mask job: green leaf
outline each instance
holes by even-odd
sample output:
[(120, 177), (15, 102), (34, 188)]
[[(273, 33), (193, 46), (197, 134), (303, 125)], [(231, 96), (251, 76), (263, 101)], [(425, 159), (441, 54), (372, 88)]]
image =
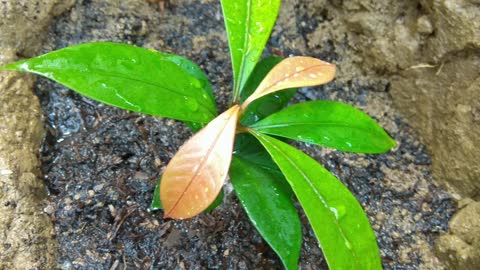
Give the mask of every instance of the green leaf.
[(160, 193), (161, 175), (158, 179), (154, 192), (153, 197), (150, 208), (150, 211), (160, 210), (163, 209), (160, 198)]
[(263, 145), (280, 168), (295, 193), (309, 220), (322, 249), (330, 269), (381, 269), (381, 264), (378, 247), (375, 239), (375, 235), (362, 208), (355, 198), (341, 182), (314, 160), (302, 152), (287, 144), (266, 135), (251, 131)]
[(216, 198), (208, 208), (203, 211), (203, 213), (206, 213), (211, 211), (218, 207), (218, 206), (222, 204), (224, 197), (224, 193), (223, 189), (222, 189)]
[(301, 225), (296, 209), (293, 204), (291, 197), (291, 192), (282, 175), (273, 171), (266, 169), (238, 156), (234, 156), (231, 165), (229, 173), (231, 180), (237, 195), (241, 203), (253, 224), (266, 241), (279, 256), (283, 263), (286, 269), (297, 269), (297, 265), (300, 252), (302, 236)]
[(250, 134), (243, 133), (237, 135), (235, 142), (234, 155), (229, 174), (233, 185), (242, 205), (255, 226), (262, 236), (277, 253), (287, 269), (296, 269), (301, 241), (301, 230), (299, 218), (295, 208), (292, 203), (292, 199), (294, 194), (280, 170), (260, 143)]
[(364, 153), (383, 153), (396, 146), (396, 142), (371, 118), (366, 114), (359, 110), (343, 103), (328, 101), (313, 101), (294, 105), (276, 113), (252, 125), (251, 128), (261, 133), (279, 136), (329, 147), (345, 151)]
[(272, 30), (280, 7), (280, 0), (241, 0), (237, 1), (227, 0), (221, 0), (222, 7), (230, 48), (234, 78), (233, 103), (238, 103), (240, 95), (245, 83), (260, 57)]
[[(150, 211), (154, 211), (163, 209), (160, 198), (160, 191), (161, 177), (159, 177), (155, 188), (153, 197), (150, 208)], [(214, 201), (204, 212), (204, 213), (212, 211), (222, 203), (224, 198), (224, 194), (223, 190), (222, 190)]]
[[(170, 60), (175, 63), (179, 66), (185, 71), (192, 76), (199, 80), (202, 85), (202, 89), (210, 96), (211, 101), (215, 104), (215, 100), (212, 88), (207, 76), (205, 74), (196, 64), (189, 60), (185, 58), (176, 55), (170, 54), (165, 54), (161, 53)], [(203, 127), (208, 123), (188, 122), (184, 123), (191, 128), (195, 132), (199, 131)]]
[(120, 43), (100, 42), (83, 44), (69, 47), (34, 58), (6, 65), (0, 68), (4, 70), (14, 70), (35, 73), (56, 81), (92, 99), (125, 109), (157, 116), (168, 117), (179, 120), (201, 123), (207, 123), (217, 115), (210, 85), (198, 67), (191, 62), (181, 57), (158, 52)]
[[(253, 101), (246, 109), (240, 121), (242, 125), (248, 126), (267, 116), (284, 108), (295, 94), (297, 90), (296, 88), (270, 94)], [(241, 95), (241, 100), (242, 102), (255, 91), (263, 79), (273, 67), (283, 60), (281, 59), (283, 58), (271, 56), (260, 61), (255, 67), (246, 83)]]
[(251, 135), (247, 133), (236, 134), (234, 150), (233, 154), (254, 163), (263, 168), (271, 171), (275, 171), (277, 174), (281, 174), (280, 170), (276, 164), (272, 160), (270, 156), (264, 149), (262, 145), (256, 138)]

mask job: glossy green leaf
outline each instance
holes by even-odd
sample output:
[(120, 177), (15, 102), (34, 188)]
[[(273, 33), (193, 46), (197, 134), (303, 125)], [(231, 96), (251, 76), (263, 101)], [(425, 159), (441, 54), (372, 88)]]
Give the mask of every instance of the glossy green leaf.
[[(261, 168), (279, 176), (283, 181), (286, 181), (277, 165), (273, 161), (262, 145), (255, 137), (250, 134), (246, 133), (237, 134), (235, 139), (234, 152), (233, 151), (234, 156), (240, 157), (252, 163)], [(292, 189), (288, 188), (290, 197), (294, 195)], [(284, 190), (288, 190), (285, 187)]]
[[(154, 211), (163, 209), (160, 198), (160, 191), (161, 177), (159, 177), (154, 192), (152, 200), (150, 207), (150, 211)], [(223, 189), (219, 194), (215, 200), (204, 212), (204, 213), (212, 211), (222, 203), (224, 198), (224, 194)]]
[(381, 264), (379, 252), (374, 233), (362, 208), (355, 198), (344, 185), (317, 162), (299, 150), (285, 143), (266, 135), (251, 131), (268, 151), (285, 176), (294, 191), (308, 218), (322, 249), (330, 269), (353, 269), (362, 270), (381, 269)]
[(69, 47), (34, 58), (6, 65), (0, 68), (4, 70), (13, 70), (29, 72), (41, 75), (58, 82), (88, 97), (107, 104), (138, 112), (180, 120), (201, 123), (207, 123), (217, 115), (211, 89), (206, 78), (193, 63), (179, 56), (165, 54), (125, 44), (105, 42), (83, 44)]
[[(212, 88), (207, 76), (205, 74), (196, 64), (186, 58), (171, 54), (166, 54), (158, 52), (179, 66), (185, 71), (192, 76), (199, 80), (202, 86), (201, 87), (210, 97), (211, 101), (215, 104), (215, 100)], [(203, 127), (208, 123), (202, 122), (190, 122), (186, 121), (185, 124), (191, 128), (195, 132), (199, 131)]]
[[(234, 146), (234, 150), (233, 154), (241, 157), (247, 160), (256, 164), (264, 169), (272, 171), (275, 173), (283, 175), (278, 167), (272, 160), (269, 153), (265, 150), (262, 144), (252, 135), (248, 133), (241, 133), (236, 135), (235, 140)], [(293, 191), (291, 191), (291, 195), (293, 196)]]
[[(246, 109), (240, 121), (242, 125), (248, 126), (267, 116), (284, 108), (296, 93), (297, 89), (296, 88), (270, 94), (253, 101)], [(281, 62), (283, 58), (271, 56), (260, 61), (255, 67), (246, 83), (241, 95), (241, 100), (242, 102), (256, 90), (258, 86), (271, 69), (280, 62)]]
[[(266, 169), (246, 159), (234, 155), (230, 169), (229, 174), (236, 193), (241, 203), (253, 224), (266, 241), (279, 256), (283, 263), (286, 269), (297, 269), (297, 265), (300, 252), (302, 236), (301, 225), (296, 209), (293, 204), (291, 197), (291, 192), (282, 175), (271, 170)], [(261, 147), (259, 150), (264, 151)]]
[(366, 153), (383, 153), (396, 146), (396, 142), (371, 118), (363, 112), (353, 107), (342, 103), (329, 101), (312, 101), (298, 104), (291, 106), (268, 117), (252, 125), (250, 127), (261, 133), (279, 136), (338, 149), (344, 151)]
[(243, 206), (252, 222), (262, 236), (277, 253), (287, 269), (296, 269), (296, 265), (301, 241), (301, 231), (299, 219), (291, 199), (294, 194), (280, 170), (260, 143), (250, 134), (243, 133), (237, 135), (235, 141), (234, 155), (230, 169), (230, 177), (235, 190)]
[(233, 103), (238, 103), (242, 89), (261, 55), (272, 30), (280, 8), (280, 0), (222, 0), (221, 2), (230, 48), (234, 78)]

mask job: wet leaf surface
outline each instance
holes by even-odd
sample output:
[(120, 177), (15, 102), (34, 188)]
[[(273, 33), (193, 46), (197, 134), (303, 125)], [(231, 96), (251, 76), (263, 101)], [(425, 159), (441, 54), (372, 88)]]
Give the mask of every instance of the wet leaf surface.
[[(285, 107), (295, 94), (298, 89), (291, 89), (270, 94), (260, 98), (251, 103), (246, 109), (241, 118), (240, 121), (243, 125), (250, 125)], [(242, 102), (248, 98), (257, 88), (263, 79), (273, 67), (282, 61), (283, 58), (271, 56), (262, 60), (256, 65), (241, 94), (241, 100)]]
[(396, 142), (371, 118), (366, 114), (359, 110), (351, 106), (339, 102), (327, 101), (312, 101), (298, 104), (291, 106), (268, 117), (250, 126), (257, 131), (266, 134), (280, 136), (292, 139), (325, 146), (336, 149), (350, 152), (369, 153), (382, 153), (387, 151), (396, 146)]
[(160, 189), (160, 196), (165, 212), (165, 217), (180, 219), (190, 218), (200, 213), (210, 206), (221, 190), (229, 168), (232, 154), (235, 131), (238, 116), (239, 106), (236, 105), (220, 115), (186, 142), (180, 149), (168, 164), (163, 174)]
[(211, 88), (206, 77), (196, 65), (183, 57), (161, 53), (125, 44), (106, 42), (97, 42), (78, 45), (65, 48), (34, 58), (6, 65), (2, 69), (29, 72), (41, 75), (64, 85), (87, 97), (121, 108), (142, 113), (199, 123), (207, 123), (217, 115)]
[[(150, 211), (154, 211), (163, 209), (163, 207), (160, 198), (160, 194), (161, 176), (160, 176), (157, 182), (150, 207)], [(213, 210), (220, 205), (223, 201), (225, 195), (224, 194), (223, 190), (221, 190), (217, 197), (213, 202), (204, 212), (208, 212)]]
[(266, 43), (269, 37), (278, 14), (281, 0), (245, 0), (241, 1), (221, 0), (224, 17), (230, 48), (234, 79), (234, 90), (233, 95), (234, 103), (239, 101), (240, 94), (247, 80), (263, 52)]
[(302, 236), (300, 220), (291, 198), (291, 191), (282, 175), (277, 171), (270, 170), (246, 159), (242, 158), (238, 156), (234, 156), (230, 170), (230, 177), (236, 193), (249, 218), (265, 240), (279, 256), (283, 263), (286, 269), (297, 269), (297, 265), (300, 251)]
[(305, 212), (308, 218), (322, 249), (330, 269), (381, 269), (380, 256), (374, 233), (362, 208), (355, 198), (343, 184), (318, 163), (314, 160), (299, 150), (287, 144), (268, 136), (253, 132), (253, 133), (266, 149), (283, 173), (290, 184)]
[(298, 87), (314, 86), (324, 84), (334, 79), (336, 70), (335, 65), (310, 57), (299, 56), (297, 57), (291, 57), (284, 60), (275, 66), (266, 76), (255, 91), (242, 105), (242, 109), (248, 107), (251, 102), (263, 96), (281, 90)]

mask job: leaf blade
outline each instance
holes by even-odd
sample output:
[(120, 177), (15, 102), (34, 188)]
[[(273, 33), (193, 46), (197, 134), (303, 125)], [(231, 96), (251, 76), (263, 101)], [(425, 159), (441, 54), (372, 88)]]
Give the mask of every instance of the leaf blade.
[(297, 269), (297, 265), (300, 252), (302, 237), (300, 219), (291, 199), (291, 191), (288, 186), (284, 186), (284, 180), (280, 172), (275, 173), (272, 171), (261, 167), (239, 156), (235, 155), (232, 160), (230, 171), (230, 177), (236, 193), (241, 203), (255, 227), (266, 241), (278, 255), (282, 261), (286, 269)]
[(160, 196), (162, 204), (165, 210), (165, 217), (169, 217), (177, 219), (183, 219), (192, 217), (204, 211), (215, 199), (221, 190), (229, 168), (233, 146), (236, 124), (240, 107), (236, 105), (231, 108), (220, 115), (186, 142), (168, 164), (163, 174), (160, 190)]
[[(161, 179), (162, 177), (160, 176), (157, 181), (154, 192), (152, 200), (150, 206), (149, 211), (154, 211), (163, 209), (163, 207), (160, 198), (160, 191)], [(217, 207), (222, 203), (224, 198), (224, 193), (222, 189), (219, 194), (215, 200), (213, 202), (204, 212), (205, 213), (213, 210)]]
[(125, 44), (106, 42), (98, 42), (77, 45), (54, 51), (38, 57), (21, 61), (3, 66), (2, 69), (30, 72), (46, 77), (64, 85), (88, 97), (107, 104), (125, 109), (157, 116), (168, 117), (179, 120), (203, 123), (207, 123), (217, 115), (215, 105), (208, 82), (198, 67), (188, 60), (179, 56), (165, 54)]
[(282, 171), (290, 184), (305, 212), (320, 243), (330, 269), (381, 269), (381, 263), (378, 248), (373, 231), (365, 214), (353, 195), (330, 173), (314, 160), (302, 152), (287, 144), (268, 136), (252, 131), (252, 133), (262, 144)]
[(344, 151), (363, 153), (383, 153), (396, 146), (396, 142), (369, 116), (363, 112), (351, 106), (339, 102), (327, 101), (312, 101), (293, 105), (266, 118), (250, 126), (253, 129), (261, 133), (284, 137), (328, 147)]
[(285, 59), (274, 67), (267, 75), (255, 91), (242, 105), (242, 110), (246, 108), (253, 101), (261, 97), (274, 92), (290, 88), (312, 86), (324, 84), (334, 79), (336, 70), (335, 65), (310, 57), (299, 56)]
[[(294, 88), (264, 96), (254, 101), (251, 105), (247, 107), (240, 120), (241, 124), (246, 126), (250, 125), (267, 116), (284, 108), (296, 93), (297, 89)], [(282, 61), (282, 58), (278, 57), (270, 56), (258, 62), (246, 83), (241, 94), (241, 102), (245, 101), (257, 88), (263, 79), (273, 67)]]
[[(190, 75), (194, 77), (199, 80), (201, 84), (201, 88), (207, 93), (215, 108), (215, 98), (213, 92), (213, 90), (208, 78), (202, 70), (196, 64), (189, 60), (183, 57), (177, 55), (171, 54), (163, 54), (166, 58), (175, 63)], [(184, 123), (189, 127), (195, 132), (196, 132), (205, 126), (207, 123), (190, 122), (186, 121)], [(215, 115), (217, 115), (216, 110), (215, 111)]]
[(246, 0), (240, 1), (222, 0), (221, 2), (230, 48), (234, 78), (233, 104), (237, 102), (244, 85), (255, 65), (263, 52), (266, 43), (269, 37), (279, 11), (281, 0)]

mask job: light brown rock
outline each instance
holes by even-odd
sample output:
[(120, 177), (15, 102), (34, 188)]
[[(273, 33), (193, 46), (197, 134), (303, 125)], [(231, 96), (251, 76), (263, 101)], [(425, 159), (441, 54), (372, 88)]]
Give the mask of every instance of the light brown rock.
[(478, 80), (480, 76), (480, 6), (477, 1), (449, 0), (392, 1), (348, 0), (327, 7), (331, 19), (319, 24), (313, 33), (309, 34), (310, 41), (308, 46), (312, 48), (324, 46), (327, 40), (335, 40), (338, 44), (346, 40), (352, 46), (336, 53), (342, 57), (338, 67), (338, 80), (360, 80), (364, 74), (392, 80), (391, 93), (395, 105), (408, 119), (411, 125), (418, 131), (432, 156), (434, 174), (439, 181), (460, 197), (471, 197), (480, 200), (480, 167), (478, 163), (480, 153), (476, 150), (480, 144), (480, 105)]
[[(49, 216), (44, 212), (45, 186), (40, 178), (38, 154), (43, 133), (40, 105), (37, 98), (32, 91), (34, 80), (32, 76), (13, 72), (0, 72), (0, 269), (55, 269), (56, 242), (54, 238), (53, 227)], [(12, 1), (0, 1), (0, 64), (16, 61), (19, 57), (31, 57), (38, 53), (43, 37), (44, 32), (54, 16), (60, 14), (73, 4), (73, 0), (63, 1), (58, 0), (24, 1), (10, 0)]]
[(25, 57), (31, 57), (37, 54), (44, 37), (44, 31), (54, 17), (60, 14), (73, 5), (74, 0), (38, 0), (34, 1), (26, 0), (9, 0), (7, 1), (0, 1), (0, 48), (14, 48), (17, 55)]
[(472, 202), (464, 208), (459, 211), (451, 221), (449, 225), (450, 229), (448, 234), (441, 236), (436, 245), (437, 252), (450, 269), (476, 269), (480, 264), (480, 225), (478, 222), (480, 219), (480, 202)]
[(39, 172), (39, 163), (37, 155), (43, 133), (43, 126), (41, 122), (41, 113), (37, 98), (32, 94), (33, 81), (32, 77), (11, 72), (0, 72), (0, 79), (0, 206), (1, 210), (0, 217), (0, 269), (27, 269), (40, 268), (44, 269), (53, 266), (56, 246), (53, 236), (53, 229), (50, 219), (42, 210), (42, 201), (45, 197), (45, 188), (43, 182), (38, 178)]
[(436, 68), (421, 68), (408, 70), (395, 77), (392, 82), (392, 94), (394, 101), (403, 111), (410, 121), (411, 125), (421, 132), (423, 140), (430, 148), (433, 160), (433, 168), (438, 180), (463, 196), (478, 198), (480, 190), (480, 167), (477, 162), (480, 158), (480, 152), (477, 147), (480, 143), (480, 119), (477, 114), (480, 110), (480, 55), (470, 54), (464, 54), (455, 57), (443, 64), (442, 69)]

